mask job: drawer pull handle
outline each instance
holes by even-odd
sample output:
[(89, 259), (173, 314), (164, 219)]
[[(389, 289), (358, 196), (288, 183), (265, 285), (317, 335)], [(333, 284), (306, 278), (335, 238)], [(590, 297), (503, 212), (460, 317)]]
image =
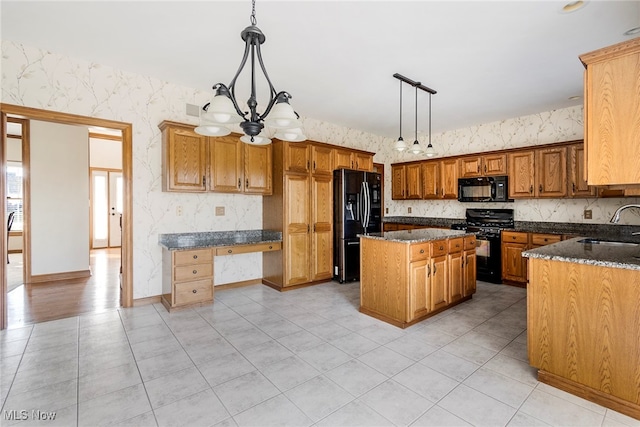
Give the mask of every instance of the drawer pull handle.
[(439, 249), (442, 250), (445, 248), (442, 246), (440, 246)]
[(274, 247), (270, 245), (269, 248), (270, 249), (272, 249)]
[(196, 294), (197, 292), (197, 290), (195, 289), (191, 291), (193, 292), (192, 293)]
[(197, 255), (193, 255), (193, 259), (197, 259), (199, 257)]
[(233, 252), (230, 248), (228, 251), (229, 255), (230, 254)]
[(456, 248), (459, 248), (461, 246), (458, 244), (456, 244)]
[(544, 238), (544, 241), (546, 242), (549, 240), (546, 238)]
[(193, 270), (193, 274), (197, 274), (197, 270)]
[(421, 249), (420, 252), (420, 254), (423, 254), (424, 253), (424, 249)]
[(515, 240), (517, 238), (515, 236), (511, 236), (513, 237), (511, 238)]

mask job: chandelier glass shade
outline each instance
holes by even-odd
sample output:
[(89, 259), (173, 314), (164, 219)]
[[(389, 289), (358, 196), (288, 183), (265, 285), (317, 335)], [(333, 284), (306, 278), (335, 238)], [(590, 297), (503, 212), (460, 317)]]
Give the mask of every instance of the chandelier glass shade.
[[(195, 129), (197, 133), (208, 136), (225, 136), (231, 132), (230, 127), (238, 124), (245, 134), (239, 139), (250, 144), (263, 145), (272, 142), (264, 133), (265, 125), (279, 132), (283, 130), (293, 129), (297, 131), (286, 133), (293, 139), (285, 139), (289, 141), (303, 141), (307, 139), (302, 130), (302, 124), (297, 113), (293, 109), (289, 103), (291, 96), (287, 91), (277, 92), (271, 82), (263, 62), (260, 46), (265, 42), (265, 36), (256, 25), (255, 8), (255, 0), (252, 3), (251, 25), (245, 28), (241, 33), (241, 37), (245, 44), (245, 50), (238, 70), (228, 86), (219, 82), (212, 87), (216, 94), (211, 101), (203, 106), (200, 115), (200, 125)], [(251, 92), (246, 104), (248, 111), (243, 111), (235, 95), (235, 86), (238, 78), (247, 63), (250, 56), (251, 86)], [(269, 87), (269, 101), (261, 114), (258, 110), (258, 104), (256, 96), (256, 65), (259, 65)]]

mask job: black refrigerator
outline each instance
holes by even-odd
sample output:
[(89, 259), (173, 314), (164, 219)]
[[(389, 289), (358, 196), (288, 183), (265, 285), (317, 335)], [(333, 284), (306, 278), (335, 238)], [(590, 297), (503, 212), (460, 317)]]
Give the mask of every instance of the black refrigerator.
[(358, 280), (360, 275), (360, 240), (356, 235), (381, 232), (382, 227), (381, 206), (383, 196), (381, 192), (381, 177), (379, 173), (361, 171), (346, 169), (334, 170), (334, 279), (342, 283), (346, 281)]

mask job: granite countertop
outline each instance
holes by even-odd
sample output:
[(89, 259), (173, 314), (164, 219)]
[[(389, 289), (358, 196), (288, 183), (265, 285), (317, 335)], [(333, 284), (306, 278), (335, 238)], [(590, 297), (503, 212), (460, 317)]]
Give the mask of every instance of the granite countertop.
[(384, 223), (410, 224), (413, 225), (423, 225), (435, 227), (449, 227), (454, 224), (460, 223), (464, 223), (466, 220), (463, 218), (459, 219), (447, 218), (425, 217), (404, 216), (386, 216), (382, 219)]
[(271, 230), (240, 230), (238, 231), (206, 232), (159, 234), (159, 244), (164, 247), (170, 250), (181, 250), (240, 245), (275, 242), (282, 242), (282, 232)]
[(640, 238), (636, 245), (623, 245), (619, 246), (593, 243), (581, 243), (584, 237), (579, 237), (534, 249), (529, 250), (522, 253), (522, 257), (545, 259), (557, 261), (569, 262), (617, 268), (631, 269), (640, 271)]
[(415, 230), (395, 231), (390, 231), (378, 233), (362, 234), (357, 236), (361, 238), (367, 238), (379, 240), (391, 241), (405, 243), (417, 243), (444, 239), (457, 237), (474, 236), (474, 233), (469, 233), (464, 231), (440, 229), (413, 229)]

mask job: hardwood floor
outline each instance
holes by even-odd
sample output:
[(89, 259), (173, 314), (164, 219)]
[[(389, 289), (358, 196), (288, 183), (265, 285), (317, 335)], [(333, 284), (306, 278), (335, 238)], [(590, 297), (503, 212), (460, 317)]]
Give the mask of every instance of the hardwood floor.
[(120, 307), (120, 299), (119, 273), (120, 263), (120, 248), (92, 250), (90, 256), (90, 265), (92, 276), (87, 279), (78, 279), (30, 285), (23, 285), (8, 293), (7, 297), (8, 319), (8, 327), (16, 327), (26, 324), (35, 323), (63, 318), (89, 312), (97, 312)]

